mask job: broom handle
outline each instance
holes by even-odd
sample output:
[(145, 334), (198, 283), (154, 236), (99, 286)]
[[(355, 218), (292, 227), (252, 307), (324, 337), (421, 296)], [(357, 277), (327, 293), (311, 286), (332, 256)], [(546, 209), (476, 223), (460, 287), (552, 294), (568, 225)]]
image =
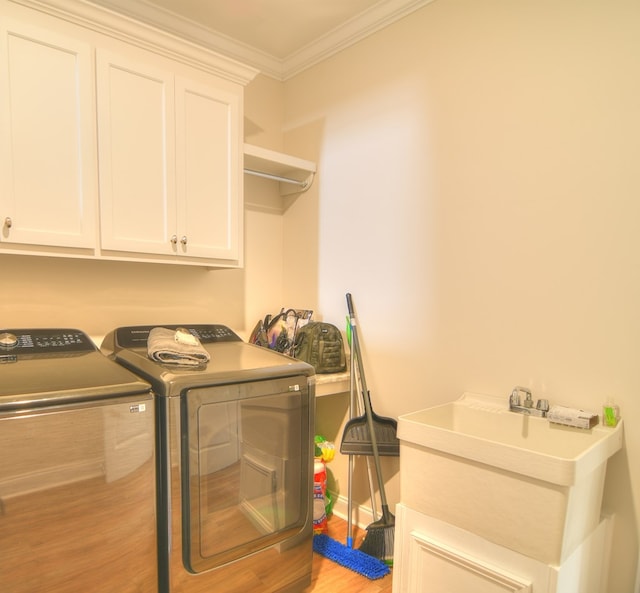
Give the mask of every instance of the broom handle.
[[(377, 506), (375, 495), (374, 481), (372, 472), (371, 455), (364, 455), (366, 462), (370, 496), (371, 502), (372, 520), (375, 521), (378, 519)], [(362, 404), (358, 398), (356, 404), (357, 415), (361, 416), (365, 413), (362, 409)], [(359, 378), (356, 376), (356, 393), (359, 386)], [(352, 366), (352, 369), (355, 365), (355, 362)]]
[(351, 326), (352, 341), (356, 356), (357, 361), (367, 420), (369, 427), (375, 466), (378, 480), (383, 516), (388, 512), (388, 507), (381, 470), (379, 454), (370, 400), (367, 396), (369, 392), (367, 387), (356, 325), (356, 321), (351, 294), (347, 292), (346, 297), (347, 305)]
[[(360, 416), (364, 413), (361, 409), (362, 405), (358, 397), (359, 384), (360, 380), (357, 372), (355, 358), (355, 351), (351, 336), (351, 320), (347, 316), (348, 334), (348, 341), (350, 352), (350, 383), (349, 420), (353, 419), (356, 415)], [(353, 510), (353, 476), (355, 460), (354, 455), (350, 454), (348, 461), (348, 507), (347, 511), (348, 519), (346, 545), (353, 548), (353, 522), (352, 518)], [(370, 456), (365, 456), (366, 462), (371, 504), (372, 518), (374, 522), (378, 519), (374, 485)]]

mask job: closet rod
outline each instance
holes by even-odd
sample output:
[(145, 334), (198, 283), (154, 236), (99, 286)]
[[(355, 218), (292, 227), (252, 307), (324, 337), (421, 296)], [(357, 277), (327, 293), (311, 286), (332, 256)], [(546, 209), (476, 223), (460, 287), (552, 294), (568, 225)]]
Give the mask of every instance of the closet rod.
[(245, 168), (244, 171), (245, 173), (260, 177), (266, 178), (291, 184), (297, 185), (305, 189), (309, 186), (309, 179), (301, 181), (289, 178), (271, 174), (258, 171), (251, 169)]

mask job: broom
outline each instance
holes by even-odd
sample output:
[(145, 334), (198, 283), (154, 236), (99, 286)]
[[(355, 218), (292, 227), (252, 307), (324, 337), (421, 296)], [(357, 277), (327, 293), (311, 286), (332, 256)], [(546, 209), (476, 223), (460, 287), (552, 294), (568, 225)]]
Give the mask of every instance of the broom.
[(347, 293), (346, 298), (351, 327), (351, 338), (356, 356), (367, 420), (369, 427), (374, 460), (380, 493), (382, 516), (379, 520), (373, 522), (366, 528), (367, 532), (359, 550), (366, 554), (380, 559), (389, 565), (393, 565), (395, 518), (389, 510), (381, 470), (379, 453), (370, 400), (367, 396), (369, 392), (367, 388), (356, 325), (356, 321), (351, 294)]
[[(359, 381), (355, 361), (355, 353), (351, 338), (351, 323), (348, 315), (346, 318), (346, 332), (350, 353), (350, 420), (354, 419), (356, 413), (361, 416), (364, 412), (359, 408), (362, 404), (358, 401)], [(349, 451), (348, 482), (348, 524), (346, 545), (353, 548), (352, 517), (352, 488), (354, 465), (354, 457), (355, 453)], [(365, 455), (370, 496), (371, 508), (371, 513), (374, 520), (378, 517), (376, 506), (375, 494), (370, 455)], [(348, 429), (349, 423), (346, 424), (340, 451), (343, 452), (345, 436)]]

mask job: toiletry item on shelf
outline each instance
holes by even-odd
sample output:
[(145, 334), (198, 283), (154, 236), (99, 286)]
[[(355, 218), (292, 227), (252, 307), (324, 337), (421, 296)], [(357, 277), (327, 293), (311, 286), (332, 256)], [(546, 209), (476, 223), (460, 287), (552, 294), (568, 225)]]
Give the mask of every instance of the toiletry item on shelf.
[(594, 427), (598, 424), (598, 415), (592, 412), (563, 406), (554, 405), (547, 414), (548, 420), (553, 423), (580, 428), (587, 429)]
[(612, 398), (608, 398), (606, 403), (603, 406), (603, 424), (606, 426), (613, 427), (617, 426), (620, 419), (620, 412), (619, 407), (615, 405)]

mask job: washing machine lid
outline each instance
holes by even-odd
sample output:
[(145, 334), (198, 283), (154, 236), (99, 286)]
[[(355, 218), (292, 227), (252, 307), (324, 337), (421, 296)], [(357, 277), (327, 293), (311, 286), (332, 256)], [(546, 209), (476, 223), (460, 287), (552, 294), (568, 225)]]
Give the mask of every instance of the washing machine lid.
[[(121, 364), (151, 383), (155, 393), (161, 396), (171, 396), (180, 395), (183, 390), (192, 388), (300, 375), (311, 378), (315, 376), (315, 370), (311, 365), (268, 349), (244, 342), (226, 326), (201, 324), (173, 324), (153, 326), (131, 326), (118, 328), (106, 336), (101, 351), (110, 354)], [(184, 367), (156, 362), (149, 358), (147, 348), (148, 333), (155, 327), (163, 327), (171, 329), (184, 328), (199, 338), (202, 345), (210, 353), (210, 361), (205, 365), (197, 367)]]
[(147, 393), (151, 392), (149, 384), (104, 356), (85, 333), (77, 329), (59, 328), (39, 329), (0, 329), (0, 410), (27, 409), (35, 407), (57, 405)]

